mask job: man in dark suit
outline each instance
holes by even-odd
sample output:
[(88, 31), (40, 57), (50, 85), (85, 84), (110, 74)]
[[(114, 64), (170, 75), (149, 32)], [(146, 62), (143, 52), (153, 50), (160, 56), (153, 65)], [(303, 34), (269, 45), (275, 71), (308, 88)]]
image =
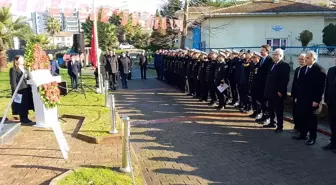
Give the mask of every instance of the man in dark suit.
[(118, 59), (119, 58), (115, 55), (115, 51), (113, 50), (109, 50), (109, 54), (105, 56), (106, 70), (107, 74), (108, 72), (109, 80), (109, 86), (111, 89), (116, 90), (116, 84), (117, 74), (119, 70)]
[(305, 65), (305, 58), (306, 54), (304, 53), (302, 53), (298, 58), (299, 67), (296, 68), (294, 74), (293, 82), (292, 83), (292, 87), (291, 96), (293, 100), (293, 111), (292, 113), (294, 122), (294, 129), (297, 131), (299, 131), (298, 124), (297, 125), (296, 110), (296, 104), (294, 101), (296, 99), (298, 87), (300, 83), (301, 78), (303, 75), (305, 71), (303, 71), (303, 69)]
[(128, 58), (124, 52), (123, 52), (119, 59), (119, 71), (120, 71), (122, 87), (126, 89), (128, 88), (127, 83), (127, 77), (130, 72), (131, 68), (131, 62), (129, 58), (129, 56)]
[(147, 57), (144, 50), (143, 50), (141, 54), (139, 56), (139, 63), (141, 74), (141, 79), (146, 79), (146, 73), (148, 61), (147, 63)]
[(256, 88), (258, 92), (256, 92), (257, 97), (257, 101), (259, 104), (261, 108), (261, 112), (260, 116), (257, 117), (256, 121), (261, 123), (267, 120), (266, 110), (267, 112), (266, 100), (264, 96), (266, 80), (267, 80), (268, 73), (270, 68), (273, 64), (273, 60), (272, 59), (269, 55), (270, 50), (271, 52), (271, 47), (268, 45), (263, 45), (262, 47), (261, 45), (261, 50), (260, 55), (261, 53), (262, 59), (261, 57), (259, 67), (257, 72), (255, 75), (255, 84), (257, 88)]
[(274, 51), (273, 56), (273, 60), (274, 62), (272, 66), (269, 70), (268, 75), (265, 86), (265, 91), (264, 95), (268, 102), (268, 111), (270, 119), (270, 123), (263, 126), (267, 128), (271, 128), (275, 127), (275, 114), (277, 118), (277, 127), (275, 131), (277, 133), (282, 132), (283, 128), (283, 120), (284, 104), (284, 100), (287, 94), (287, 86), (289, 81), (290, 69), (289, 64), (283, 61), (284, 53), (282, 49), (279, 48)]
[(71, 60), (68, 63), (68, 75), (70, 76), (72, 89), (77, 90), (78, 84), (78, 76), (81, 69), (81, 65), (79, 59), (79, 55), (77, 54), (75, 54), (71, 56)]
[(252, 71), (249, 76), (250, 89), (251, 95), (251, 104), (253, 112), (249, 117), (254, 118), (256, 118), (261, 112), (261, 108), (259, 104), (257, 102), (257, 98), (259, 97), (258, 92), (258, 86), (256, 86), (255, 79), (255, 77), (258, 71), (258, 69), (260, 66), (260, 61), (262, 57), (260, 53), (258, 52), (254, 52), (252, 58), (253, 65), (251, 68)]
[(309, 138), (306, 142), (306, 145), (311, 145), (315, 144), (317, 135), (317, 127), (318, 121), (317, 116), (322, 98), (325, 87), (326, 74), (324, 69), (316, 63), (317, 55), (314, 51), (308, 51), (306, 54), (306, 65), (303, 70), (304, 71), (304, 75), (300, 81), (297, 92), (295, 101), (296, 105), (297, 113), (297, 124), (299, 124), (300, 132), (297, 136), (293, 136), (293, 139), (300, 140), (306, 140), (307, 132), (309, 132)]
[[(334, 66), (328, 70), (325, 93), (324, 100), (325, 102), (328, 106), (329, 119), (331, 132), (331, 136), (330, 143), (322, 148), (325, 150), (333, 150), (336, 154), (336, 66)], [(335, 65), (336, 65), (336, 61), (335, 60)]]
[(129, 59), (130, 63), (130, 69), (128, 74), (127, 77), (128, 80), (132, 80), (132, 74), (133, 62), (131, 57), (128, 51), (126, 51), (126, 57)]

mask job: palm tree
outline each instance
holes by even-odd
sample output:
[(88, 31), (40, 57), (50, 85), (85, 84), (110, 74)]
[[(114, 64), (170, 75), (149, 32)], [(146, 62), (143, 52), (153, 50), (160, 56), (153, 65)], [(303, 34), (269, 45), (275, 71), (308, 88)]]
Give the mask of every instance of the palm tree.
[(27, 39), (28, 37), (27, 30), (28, 32), (28, 25), (24, 23), (25, 19), (24, 17), (19, 17), (15, 19), (14, 20), (10, 12), (10, 7), (1, 7), (0, 10), (0, 70), (3, 70), (7, 65), (7, 50), (13, 47), (14, 45), (14, 37), (16, 37), (20, 39)]
[(47, 30), (47, 31), (53, 38), (53, 43), (55, 46), (55, 40), (54, 36), (60, 32), (61, 28), (61, 26), (59, 20), (58, 20), (53, 17), (49, 17), (46, 24)]

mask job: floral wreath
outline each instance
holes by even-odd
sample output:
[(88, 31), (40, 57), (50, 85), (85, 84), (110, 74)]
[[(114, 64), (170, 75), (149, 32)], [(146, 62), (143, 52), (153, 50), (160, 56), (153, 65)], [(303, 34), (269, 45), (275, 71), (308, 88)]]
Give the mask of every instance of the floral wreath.
[[(49, 59), (46, 53), (39, 44), (32, 42), (28, 42), (26, 46), (26, 49), (24, 57), (25, 57), (25, 62), (26, 67), (29, 71), (44, 70), (50, 70), (50, 64)], [(45, 84), (43, 84), (37, 88), (40, 94), (41, 99), (44, 104), (46, 108), (53, 108), (57, 106), (60, 102), (60, 91), (58, 87), (58, 85), (56, 81)]]

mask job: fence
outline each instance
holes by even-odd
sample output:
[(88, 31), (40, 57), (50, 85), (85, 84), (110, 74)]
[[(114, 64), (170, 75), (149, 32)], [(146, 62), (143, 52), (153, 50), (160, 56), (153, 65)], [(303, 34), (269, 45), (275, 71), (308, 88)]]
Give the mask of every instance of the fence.
[[(329, 68), (335, 66), (336, 54), (336, 46), (332, 47), (320, 47), (315, 46), (313, 47), (286, 47), (281, 49), (284, 49), (284, 59), (291, 67), (290, 80), (288, 86), (288, 91), (291, 92), (292, 83), (295, 69), (300, 65), (298, 65), (298, 61), (297, 59), (300, 54), (305, 52), (306, 51), (311, 50), (315, 51), (318, 55), (318, 57), (317, 61), (326, 71), (327, 72)], [(238, 47), (216, 48), (205, 48), (202, 50), (208, 52), (212, 49), (220, 50), (221, 49), (237, 50), (239, 51), (243, 49), (246, 51), (249, 50), (252, 52), (256, 52), (254, 51), (260, 52), (260, 46), (258, 47)], [(277, 48), (273, 48), (273, 50), (275, 49)]]

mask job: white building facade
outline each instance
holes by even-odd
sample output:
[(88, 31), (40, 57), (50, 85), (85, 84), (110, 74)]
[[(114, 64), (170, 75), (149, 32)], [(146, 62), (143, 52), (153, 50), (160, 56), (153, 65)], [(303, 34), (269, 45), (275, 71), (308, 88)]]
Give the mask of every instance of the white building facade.
[(336, 9), (321, 6), (312, 4), (283, 0), (268, 0), (258, 1), (254, 1), (226, 8), (206, 11), (193, 12), (189, 14), (189, 18), (194, 22), (198, 22), (199, 34), (195, 37), (194, 26), (190, 26), (186, 42), (186, 47), (192, 48), (197, 41), (204, 48), (222, 48), (245, 47), (259, 47), (264, 44), (268, 44), (275, 47), (297, 46), (301, 46), (301, 42), (296, 40), (302, 31), (307, 30), (313, 33), (313, 39), (308, 45), (323, 45), (322, 38), (324, 27), (331, 23), (336, 23)]

